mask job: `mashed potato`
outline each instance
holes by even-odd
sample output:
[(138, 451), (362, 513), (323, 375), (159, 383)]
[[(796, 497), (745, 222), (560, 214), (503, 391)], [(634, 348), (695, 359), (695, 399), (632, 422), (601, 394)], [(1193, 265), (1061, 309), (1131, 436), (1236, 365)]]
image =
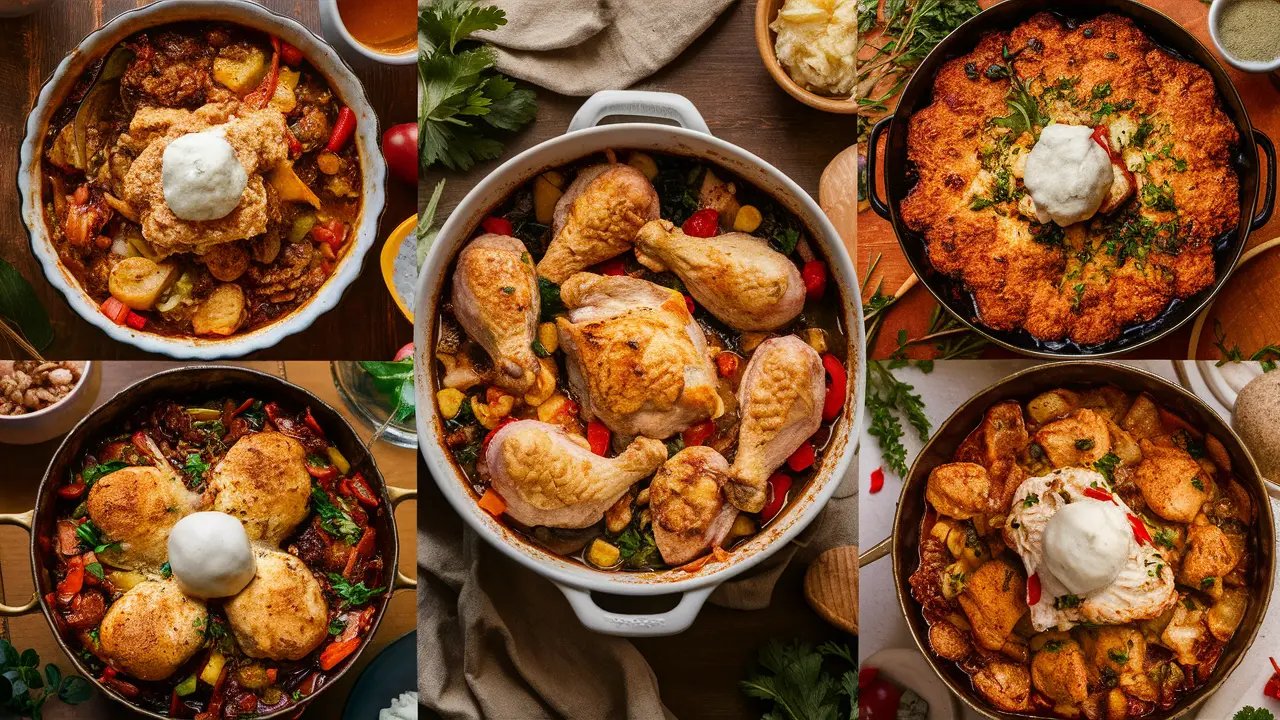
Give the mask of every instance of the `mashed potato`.
[(829, 95), (851, 95), (853, 91), (856, 44), (856, 0), (786, 0), (771, 27), (777, 34), (775, 49), (778, 59), (793, 80), (808, 90)]
[(393, 699), (390, 707), (379, 711), (379, 720), (409, 720), (418, 718), (418, 693), (414, 691), (404, 693)]

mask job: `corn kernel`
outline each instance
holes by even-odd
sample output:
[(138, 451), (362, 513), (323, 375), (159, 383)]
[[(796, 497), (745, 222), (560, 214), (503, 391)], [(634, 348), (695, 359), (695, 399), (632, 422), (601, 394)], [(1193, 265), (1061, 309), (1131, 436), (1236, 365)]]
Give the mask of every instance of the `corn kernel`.
[(549, 358), (539, 358), (540, 367), (533, 384), (523, 397), (524, 404), (531, 407), (538, 407), (546, 401), (557, 389), (557, 365)]
[(734, 230), (742, 232), (753, 232), (762, 224), (762, 215), (757, 207), (750, 205), (743, 205), (738, 211), (734, 220)]
[(555, 353), (558, 349), (558, 331), (555, 323), (549, 322), (539, 324), (537, 332), (537, 339), (545, 351), (549, 354)]
[(460, 409), (462, 403), (465, 399), (465, 395), (459, 390), (452, 388), (447, 388), (437, 392), (437, 401), (442, 417), (446, 419), (451, 419), (457, 415)]
[(596, 567), (608, 569), (614, 567), (618, 562), (620, 558), (620, 550), (615, 546), (597, 537), (593, 542), (589, 550), (587, 558), (590, 563)]

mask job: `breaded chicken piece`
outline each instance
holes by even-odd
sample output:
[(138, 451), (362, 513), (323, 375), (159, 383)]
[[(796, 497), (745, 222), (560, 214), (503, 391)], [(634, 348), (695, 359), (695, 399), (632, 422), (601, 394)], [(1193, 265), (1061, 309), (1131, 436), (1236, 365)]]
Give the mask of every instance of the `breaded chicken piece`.
[(1140, 490), (1147, 505), (1158, 515), (1164, 519), (1182, 523), (1190, 523), (1196, 516), (1207, 497), (1206, 483), (1211, 482), (1203, 473), (1198, 463), (1184, 450), (1175, 446), (1162, 446), (1143, 439), (1140, 446), (1144, 458), (1133, 475), (1134, 482)]
[(972, 676), (973, 683), (980, 693), (999, 710), (1014, 712), (1031, 710), (1031, 676), (1026, 665), (1000, 661), (996, 661), (988, 664)]
[(121, 469), (100, 478), (89, 491), (87, 505), (88, 516), (101, 531), (105, 540), (120, 544), (119, 549), (109, 549), (97, 554), (102, 561), (112, 566), (134, 570), (159, 567), (166, 561), (168, 536), (172, 528), (182, 517), (193, 512), (197, 496), (188, 492), (177, 477), (167, 476), (161, 469), (149, 466), (135, 466)]
[(1223, 531), (1214, 525), (1193, 525), (1188, 529), (1187, 548), (1177, 572), (1177, 578), (1179, 582), (1190, 587), (1200, 589), (1215, 599), (1221, 597), (1224, 584), (1224, 577), (1232, 571), (1239, 559)]
[(1034, 435), (1033, 440), (1044, 448), (1050, 462), (1054, 468), (1073, 466), (1089, 467), (1111, 450), (1110, 434), (1105, 418), (1092, 410), (1080, 409), (1068, 417), (1046, 424)]
[(1031, 677), (1034, 687), (1047, 698), (1056, 704), (1069, 705), (1078, 704), (1086, 698), (1088, 693), (1087, 684), (1088, 680), (1083, 652), (1076, 640), (1068, 638), (1049, 641), (1033, 657), (1031, 663)]
[(161, 581), (145, 581), (135, 586), (111, 604), (99, 628), (99, 638), (103, 652), (130, 676), (146, 681), (159, 681), (167, 678), (194, 656), (204, 643), (204, 630), (209, 618), (205, 604), (184, 594), (173, 579)]
[(1197, 606), (1193, 610), (1181, 602), (1175, 605), (1173, 616), (1160, 637), (1161, 644), (1172, 650), (1178, 663), (1189, 669), (1202, 663), (1198, 650), (1208, 639), (1208, 630), (1206, 626), (1206, 610)]
[(982, 463), (987, 470), (991, 485), (990, 511), (997, 513), (1007, 512), (1012, 501), (1013, 494), (1026, 477), (1026, 473), (1017, 462), (1017, 456), (1027, 445), (1029, 441), (1021, 405), (1015, 401), (1007, 401), (996, 404), (987, 410), (981, 427), (985, 459)]
[(1095, 683), (1106, 683), (1117, 678), (1120, 686), (1128, 695), (1149, 701), (1156, 700), (1157, 689), (1146, 674), (1146, 641), (1141, 632), (1131, 626), (1104, 626), (1090, 632), (1086, 643), (1090, 665), (1090, 679)]
[(250, 657), (278, 660), (299, 660), (320, 645), (328, 634), (328, 607), (321, 587), (305, 564), (294, 555), (272, 550), (261, 550), (256, 553), (257, 571), (254, 579), (238, 594), (225, 602), (224, 607), (233, 634), (240, 648)]
[(208, 490), (213, 496), (211, 509), (229, 514), (241, 520), (250, 539), (278, 545), (306, 518), (311, 492), (311, 481), (305, 465), (306, 451), (299, 442), (278, 432), (262, 432), (244, 436), (233, 445), (214, 469)]
[(641, 227), (647, 222), (658, 219), (661, 210), (658, 195), (644, 174), (635, 168), (625, 164), (600, 164), (583, 169), (556, 204), (552, 227), (552, 240), (537, 267), (538, 274), (559, 285), (574, 274), (630, 250)]
[(925, 499), (941, 514), (960, 520), (966, 520), (988, 512), (990, 483), (986, 469), (980, 465), (962, 462), (945, 464), (935, 467), (928, 476)]
[(929, 634), (930, 645), (934, 652), (945, 659), (959, 661), (969, 656), (973, 649), (968, 634), (946, 621), (940, 621), (930, 625)]
[(964, 591), (957, 597), (970, 622), (977, 644), (989, 650), (998, 651), (1006, 644), (1015, 625), (1029, 611), (1025, 599), (1026, 578), (1022, 568), (1014, 566), (1001, 559), (994, 559), (982, 565), (969, 576)]

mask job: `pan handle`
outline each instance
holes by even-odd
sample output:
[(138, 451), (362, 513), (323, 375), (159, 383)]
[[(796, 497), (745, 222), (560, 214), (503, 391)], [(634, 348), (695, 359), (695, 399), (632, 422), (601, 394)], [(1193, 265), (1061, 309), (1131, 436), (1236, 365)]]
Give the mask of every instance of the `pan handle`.
[(1276, 167), (1277, 157), (1274, 144), (1268, 136), (1255, 128), (1252, 132), (1254, 142), (1261, 148), (1267, 160), (1266, 188), (1261, 209), (1251, 222), (1251, 230), (1257, 230), (1266, 224), (1270, 219), (1273, 213), (1275, 204), (1277, 171)]
[[(386, 490), (390, 499), (392, 515), (401, 503), (407, 500), (417, 500), (418, 488), (407, 488), (395, 487), (388, 485)], [(406, 575), (397, 568), (392, 592), (403, 590), (414, 590), (418, 587), (416, 578)]]
[(877, 194), (877, 157), (880, 137), (889, 129), (894, 116), (890, 115), (877, 122), (870, 133), (866, 158), (867, 186), (867, 195), (873, 210), (881, 217), (886, 220), (891, 220), (890, 209), (887, 205)]
[(894, 544), (892, 536), (886, 538), (859, 556), (859, 567), (865, 567), (887, 556), (892, 550)]
[[(32, 613), (38, 608), (39, 598), (37, 593), (33, 593), (31, 599), (23, 605), (17, 606), (10, 606), (3, 603), (4, 598), (0, 597), (0, 617), (15, 617)], [(9, 525), (22, 528), (31, 534), (35, 510), (19, 514), (0, 514), (0, 525)]]

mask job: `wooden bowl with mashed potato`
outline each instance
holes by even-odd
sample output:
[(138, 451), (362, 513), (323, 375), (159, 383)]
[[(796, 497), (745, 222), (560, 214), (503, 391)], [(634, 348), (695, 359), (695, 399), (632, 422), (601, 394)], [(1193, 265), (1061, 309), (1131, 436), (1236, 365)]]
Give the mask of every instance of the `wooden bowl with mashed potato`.
[[(898, 600), (918, 647), (951, 690), (986, 718), (1064, 717), (1060, 699), (1049, 697), (1071, 683), (1046, 684), (1046, 678), (1070, 678), (1066, 660), (1079, 661), (1078, 678), (1090, 677), (1069, 705), (1086, 717), (1113, 717), (1106, 706), (1122, 703), (1127, 717), (1189, 718), (1239, 664), (1255, 638), (1270, 599), (1274, 576), (1275, 526), (1264, 482), (1245, 446), (1226, 423), (1198, 398), (1164, 379), (1131, 367), (1096, 360), (1034, 366), (1006, 378), (966, 401), (938, 429), (916, 459), (904, 483), (890, 538), (864, 555), (864, 564), (892, 553)], [(1138, 620), (1147, 606), (1139, 602), (1100, 607), (1102, 597), (1121, 588), (1122, 573), (1103, 589), (1063, 595), (1045, 561), (1029, 579), (1018, 556), (1002, 544), (989, 545), (996, 517), (1006, 538), (1028, 532), (1017, 523), (1055, 503), (1064, 507), (1109, 501), (1127, 510), (1137, 553), (1168, 552), (1168, 565), (1135, 570), (1144, 582), (1160, 584), (1176, 594), (1162, 614)], [(943, 497), (934, 474), (963, 466), (988, 479), (997, 510), (957, 522), (949, 497), (963, 505), (964, 491)], [(1243, 537), (1243, 550), (1230, 552), (1237, 564), (1216, 583), (1186, 579), (1200, 538), (1191, 532)], [(1028, 497), (1041, 477), (1079, 471), (1079, 454), (1107, 450), (1096, 484), (1077, 493), (1068, 479), (1037, 498)], [(939, 555), (936, 527), (947, 524), (968, 528), (956, 544), (956, 566), (973, 550), (975, 569), (957, 574), (947, 568), (940, 587), (928, 577), (954, 552), (949, 532)], [(1165, 638), (1176, 620), (1178, 630), (1209, 626), (1191, 664)], [(1189, 526), (1168, 519), (1182, 480), (1204, 500)], [(1153, 491), (1144, 472), (1176, 453), (1195, 468), (1190, 474), (1161, 473), (1166, 486)], [(1236, 600), (1233, 631), (1217, 632), (1214, 612), (1229, 594)], [(1170, 667), (1149, 692), (1127, 681), (1132, 652), (1138, 675)], [(999, 650), (981, 649), (991, 641), (978, 625), (990, 628), (1001, 616), (1013, 621)], [(1137, 646), (1111, 654), (1106, 634), (1130, 633)], [(991, 584), (989, 566), (1005, 571), (1003, 594), (1014, 593), (1014, 602), (1004, 605), (987, 602), (1002, 591), (999, 577)], [(1032, 626), (1047, 615), (1064, 616), (1042, 632)], [(1185, 667), (1195, 676), (1182, 675), (1186, 683), (1165, 682)], [(1082, 414), (1099, 426), (1096, 434), (1083, 430)], [(1070, 632), (1056, 630), (1064, 617), (1076, 625)], [(1121, 609), (1138, 613), (1127, 619), (1115, 619)], [(1085, 554), (1096, 565), (1101, 556), (1077, 552), (1072, 561)], [(1120, 460), (1135, 450), (1142, 460)], [(959, 586), (954, 593), (946, 590), (948, 580)], [(1008, 480), (1018, 470), (1016, 489)]]
[[(808, 106), (830, 113), (851, 114), (857, 112), (858, 106), (853, 97), (853, 59), (856, 52), (856, 0), (757, 0), (755, 19), (755, 37), (762, 60), (773, 79), (790, 95)], [(828, 50), (847, 58), (847, 62), (834, 66), (817, 61), (829, 54), (823, 50)], [(820, 39), (818, 29), (824, 26), (826, 35)]]

